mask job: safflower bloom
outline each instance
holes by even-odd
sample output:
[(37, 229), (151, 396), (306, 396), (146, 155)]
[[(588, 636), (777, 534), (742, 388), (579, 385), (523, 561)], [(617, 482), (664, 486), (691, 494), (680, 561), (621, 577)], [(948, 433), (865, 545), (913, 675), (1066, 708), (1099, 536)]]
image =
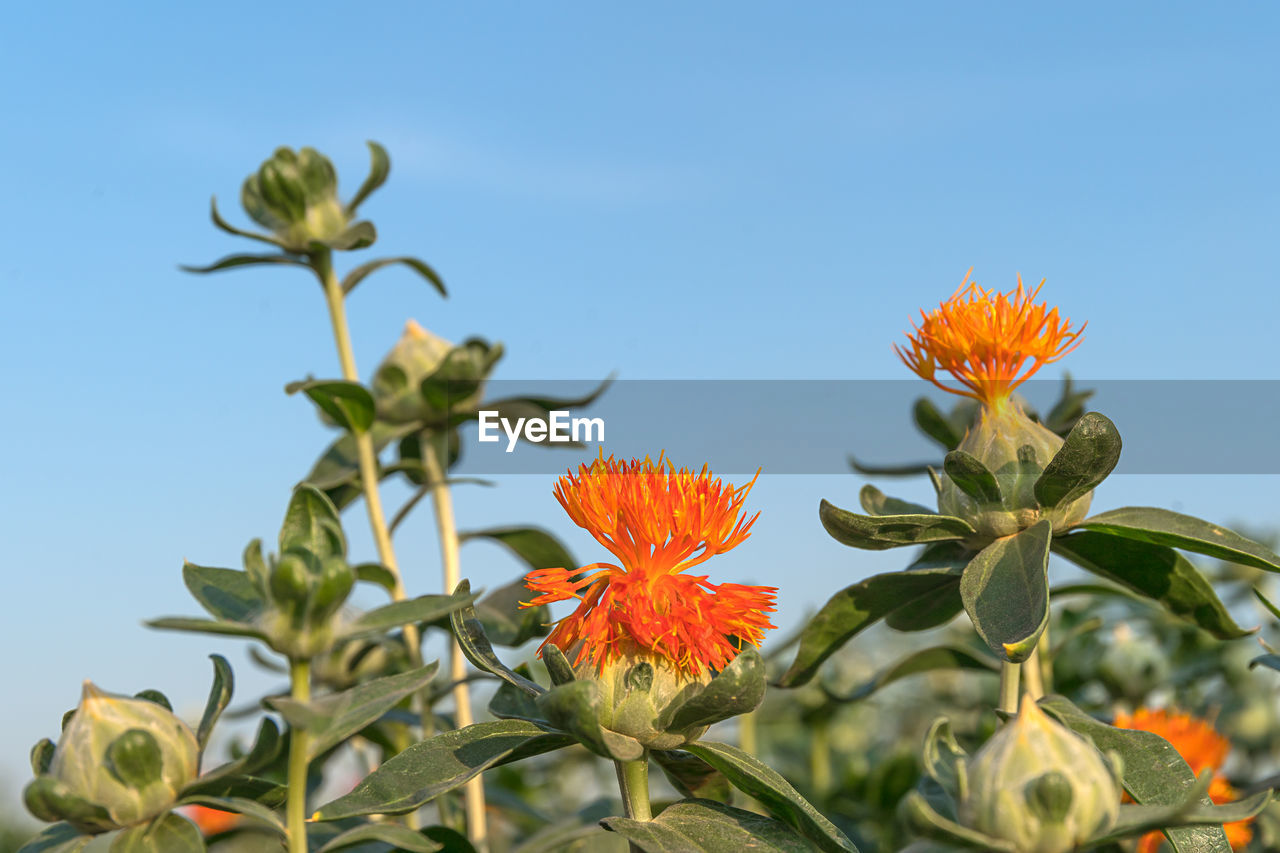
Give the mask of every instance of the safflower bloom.
[[(895, 352), (913, 372), (948, 392), (970, 397), (990, 407), (998, 407), (1018, 385), (1037, 372), (1039, 368), (1062, 358), (1082, 342), (1084, 326), (1072, 331), (1070, 318), (1059, 318), (1058, 309), (1034, 302), (1044, 282), (1027, 291), (1019, 273), (1017, 288), (1004, 293), (986, 289), (969, 280), (970, 270), (955, 293), (930, 313), (921, 312), (921, 320), (907, 336), (910, 346), (905, 350), (894, 345)], [(936, 377), (939, 368), (951, 374), (964, 388), (947, 387)]]
[(687, 468), (677, 469), (665, 458), (622, 461), (602, 457), (559, 478), (553, 493), (572, 520), (617, 557), (619, 564), (597, 562), (580, 568), (548, 568), (528, 573), (526, 586), (539, 594), (528, 606), (578, 598), (578, 607), (556, 625), (542, 645), (553, 644), (574, 657), (574, 665), (594, 664), (598, 675), (610, 662), (637, 655), (659, 658), (695, 680), (725, 667), (746, 644), (758, 645), (766, 629), (774, 628), (766, 614), (774, 610), (776, 587), (710, 583), (705, 576), (685, 573), (715, 555), (725, 553), (745, 541), (759, 514), (744, 519), (743, 504), (756, 479), (739, 488), (714, 479), (705, 465), (699, 474)]
[[(1172, 744), (1197, 776), (1210, 769), (1214, 774), (1208, 793), (1211, 800), (1218, 804), (1230, 802), (1238, 799), (1238, 792), (1218, 773), (1230, 750), (1230, 741), (1217, 732), (1209, 722), (1184, 713), (1164, 709), (1156, 710), (1140, 708), (1131, 714), (1118, 711), (1113, 725), (1118, 728), (1153, 732)], [(1243, 849), (1251, 840), (1252, 830), (1249, 820), (1224, 825), (1224, 831), (1233, 850)], [(1159, 831), (1144, 835), (1138, 843), (1137, 853), (1156, 853), (1165, 838)]]
[(194, 805), (183, 808), (183, 814), (194, 823), (204, 836), (210, 837), (227, 831), (240, 824), (240, 814), (220, 810), (200, 805)]

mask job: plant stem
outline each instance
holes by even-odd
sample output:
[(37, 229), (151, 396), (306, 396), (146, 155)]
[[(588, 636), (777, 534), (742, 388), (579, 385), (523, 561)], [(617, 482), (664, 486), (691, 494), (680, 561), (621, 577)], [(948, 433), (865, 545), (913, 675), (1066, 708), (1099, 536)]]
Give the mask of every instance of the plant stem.
[(999, 710), (1009, 714), (1016, 714), (1018, 710), (1019, 690), (1020, 664), (1002, 660), (1000, 678)]
[(829, 735), (829, 723), (825, 720), (817, 720), (811, 730), (810, 753), (810, 785), (819, 802), (826, 798), (831, 790), (832, 774)]
[(623, 801), (626, 817), (639, 821), (651, 821), (652, 817), (648, 780), (648, 755), (647, 750), (640, 758), (632, 761), (614, 761)]
[[(443, 467), (432, 442), (424, 442), (422, 460), (428, 480), (426, 485), (431, 494), (442, 557), (444, 577), (444, 593), (449, 594), (456, 588), (461, 579), (459, 544), (451, 494)], [(487, 847), (486, 809), (482, 773), (468, 781), (464, 787), (464, 798), (467, 817), (468, 838), (479, 851)], [(468, 685), (462, 681), (466, 676), (466, 664), (460, 647), (455, 638), (449, 645), (450, 680), (458, 683), (453, 692), (457, 728), (461, 729), (474, 722)]]
[[(307, 853), (306, 820), (307, 768), (307, 732), (300, 728), (291, 726), (287, 784), (287, 821), (289, 853)], [(310, 660), (290, 660), (291, 697), (295, 702), (306, 703), (310, 702)]]
[(1043, 678), (1043, 669), (1039, 645), (1025, 661), (1024, 673), (1025, 677), (1025, 692), (1031, 700), (1036, 701), (1043, 697), (1045, 693)]
[(1040, 662), (1042, 689), (1045, 694), (1053, 693), (1053, 655), (1050, 640), (1050, 628), (1047, 624), (1038, 642), (1038, 658)]

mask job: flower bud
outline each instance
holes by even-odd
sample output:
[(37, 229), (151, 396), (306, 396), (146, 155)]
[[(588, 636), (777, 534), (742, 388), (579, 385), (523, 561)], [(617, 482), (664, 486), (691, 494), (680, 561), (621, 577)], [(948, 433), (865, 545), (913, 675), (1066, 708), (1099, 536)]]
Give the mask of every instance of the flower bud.
[(373, 391), (379, 419), (389, 423), (412, 423), (426, 420), (425, 402), (419, 390), (422, 380), (434, 373), (440, 366), (453, 348), (452, 344), (428, 331), (411, 318), (407, 323), (403, 334), (378, 368), (373, 384)]
[(80, 703), (65, 726), (45, 773), (37, 777), (24, 792), (28, 808), (37, 816), (50, 821), (66, 820), (84, 832), (95, 833), (143, 822), (167, 810), (176, 801), (181, 790), (198, 776), (199, 745), (190, 728), (164, 707), (151, 701), (107, 694), (86, 681)]
[(654, 749), (673, 749), (697, 740), (709, 726), (699, 725), (671, 728), (662, 725), (661, 714), (674, 701), (684, 701), (701, 691), (712, 678), (706, 673), (696, 677), (680, 670), (662, 657), (630, 653), (608, 663), (597, 676), (595, 664), (585, 662), (576, 669), (578, 679), (594, 679), (599, 686), (601, 701), (600, 727), (640, 742), (643, 747)]
[(960, 822), (989, 836), (1010, 842), (1020, 853), (1067, 853), (1112, 826), (1118, 817), (1121, 795), (1115, 777), (1106, 760), (1090, 742), (1049, 718), (1033, 701), (1024, 700), (1019, 715), (995, 733), (966, 765), (967, 789), (959, 807)]
[(242, 204), (249, 216), (261, 225), (275, 233), (292, 251), (305, 252), (313, 241), (326, 242), (346, 231), (350, 218), (337, 197), (337, 175), (330, 161), (314, 149), (305, 147), (296, 152), (282, 146), (252, 175), (244, 182), (241, 195)]
[(1033, 525), (1043, 518), (1049, 518), (1056, 533), (1084, 519), (1093, 493), (1044, 512), (1034, 493), (1035, 483), (1064, 442), (1061, 437), (1028, 417), (1017, 399), (1009, 398), (997, 406), (983, 406), (977, 422), (967, 433), (956, 449), (967, 453), (979, 460), (993, 475), (1000, 492), (1000, 501), (988, 501), (972, 496), (961, 489), (948, 474), (942, 473), (938, 504), (941, 514), (960, 517), (969, 523), (985, 541), (1014, 534)]
[(281, 554), (269, 570), (267, 577), (270, 605), (260, 617), (260, 625), (272, 647), (290, 657), (309, 658), (328, 649), (333, 641), (333, 617), (345, 602), (355, 582), (355, 573), (343, 557), (335, 554), (323, 559), (303, 549), (290, 549)]

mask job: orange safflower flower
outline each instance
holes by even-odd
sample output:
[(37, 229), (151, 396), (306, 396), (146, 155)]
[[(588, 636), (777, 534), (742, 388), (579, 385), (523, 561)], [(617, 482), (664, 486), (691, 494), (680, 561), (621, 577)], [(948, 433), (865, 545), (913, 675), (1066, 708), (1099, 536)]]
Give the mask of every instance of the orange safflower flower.
[[(1215, 772), (1207, 794), (1214, 803), (1221, 804), (1238, 799), (1238, 792), (1217, 772), (1225, 761), (1230, 749), (1230, 742), (1216, 731), (1209, 722), (1183, 713), (1139, 708), (1132, 714), (1118, 711), (1113, 725), (1118, 728), (1147, 731), (1157, 734), (1173, 745), (1197, 776), (1206, 770)], [(1251, 840), (1252, 832), (1249, 820), (1224, 825), (1224, 831), (1233, 850), (1243, 849)], [(1156, 853), (1164, 839), (1163, 834), (1157, 831), (1143, 836), (1138, 844), (1137, 853)]]
[(600, 673), (606, 664), (625, 655), (646, 654), (664, 659), (693, 678), (725, 667), (747, 643), (758, 646), (765, 630), (773, 627), (766, 614), (774, 610), (775, 587), (709, 583), (706, 575), (684, 574), (712, 556), (730, 551), (747, 538), (758, 514), (745, 520), (741, 508), (756, 479), (738, 488), (713, 478), (705, 465), (699, 474), (660, 459), (621, 461), (602, 457), (560, 478), (553, 492), (571, 518), (618, 558), (620, 564), (594, 563), (580, 568), (553, 568), (531, 571), (526, 578), (528, 588), (540, 594), (526, 606), (575, 599), (580, 602), (574, 612), (560, 620), (543, 644), (553, 643), (571, 655), (576, 645), (575, 666), (590, 660)]
[(239, 814), (198, 805), (193, 805), (182, 809), (185, 816), (193, 822), (205, 837), (210, 837), (225, 832), (237, 825), (241, 818)]
[[(1073, 332), (1069, 318), (1060, 319), (1057, 308), (1048, 309), (1047, 303), (1032, 304), (1044, 282), (1027, 292), (1019, 275), (1017, 288), (1006, 293), (993, 292), (968, 281), (971, 268), (955, 293), (931, 313), (921, 312), (922, 321), (907, 335), (911, 348), (905, 351), (894, 344), (895, 352), (913, 372), (948, 392), (971, 397), (991, 407), (1006, 399), (1014, 388), (1034, 374), (1042, 366), (1059, 360), (1082, 342), (1083, 326)], [(951, 388), (941, 383), (936, 375), (939, 368), (951, 374), (965, 389)]]

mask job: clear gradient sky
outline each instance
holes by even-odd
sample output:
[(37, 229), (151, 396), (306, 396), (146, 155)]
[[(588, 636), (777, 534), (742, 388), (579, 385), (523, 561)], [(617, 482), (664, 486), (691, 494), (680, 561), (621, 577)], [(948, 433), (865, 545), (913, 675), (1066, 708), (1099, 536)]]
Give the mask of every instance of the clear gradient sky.
[[(206, 216), (213, 192), (236, 222), (239, 184), (276, 145), (313, 145), (332, 155), (350, 193), (366, 169), (365, 139), (381, 140), (393, 157), (392, 179), (362, 210), (380, 226), (379, 254), (421, 254), (443, 274), (453, 293), (447, 302), (406, 272), (370, 277), (349, 302), (358, 363), (367, 376), (410, 316), (453, 341), (478, 333), (507, 344), (500, 376), (511, 379), (656, 378), (904, 378), (891, 347), (917, 309), (948, 297), (970, 265), (984, 285), (1047, 277), (1044, 295), (1090, 326), (1086, 342), (1065, 365), (1087, 379), (1276, 379), (1279, 13), (1273, 4), (1077, 3), (1059, 5), (920, 3), (375, 4), (77, 3), (15, 5), (0, 37), (3, 184), (0, 337), (3, 377), (0, 529), (6, 550), (5, 701), (0, 702), (0, 791), (6, 800), (26, 778), (29, 745), (53, 734), (86, 676), (117, 692), (159, 687), (190, 712), (207, 693), (209, 649), (229, 655), (247, 701), (272, 682), (251, 672), (242, 644), (147, 632), (142, 618), (198, 612), (180, 584), (181, 559), (234, 567), (248, 538), (274, 536), (290, 489), (328, 438), (305, 402), (281, 392), (290, 379), (338, 374), (319, 290), (300, 272), (276, 268), (197, 278), (176, 269), (247, 247), (213, 229)], [(815, 519), (819, 497), (855, 506), (859, 477), (771, 477), (765, 472), (750, 502), (764, 513), (751, 540), (710, 568), (719, 578), (781, 585), (779, 624), (791, 626), (838, 588), (871, 572), (899, 568), (902, 556), (853, 553), (827, 538)], [(1159, 503), (1227, 522), (1280, 523), (1276, 477), (1129, 477), (1110, 480), (1094, 504)], [(523, 477), (457, 496), (464, 527), (528, 521), (557, 530), (584, 563), (602, 556), (550, 498), (551, 477)], [(435, 543), (423, 514), (398, 545), (412, 591), (437, 591)], [(519, 569), (494, 546), (467, 545), (463, 569), (479, 586), (503, 583)], [(348, 517), (355, 557), (373, 555), (358, 509)], [(1250, 414), (1198, 412), (1207, 424)]]

